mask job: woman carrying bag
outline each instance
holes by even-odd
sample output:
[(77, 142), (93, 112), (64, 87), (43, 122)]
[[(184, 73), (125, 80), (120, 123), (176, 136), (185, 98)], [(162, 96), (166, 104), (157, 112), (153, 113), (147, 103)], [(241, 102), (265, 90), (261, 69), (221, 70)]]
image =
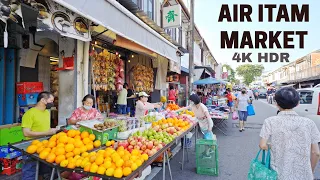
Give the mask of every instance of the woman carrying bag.
[(280, 111), (278, 115), (266, 119), (260, 133), (261, 140), (259, 145), (262, 150), (268, 150), (267, 142), (270, 141), (271, 161), (271, 169), (275, 170), (278, 175), (277, 180), (313, 180), (314, 176), (313, 175), (315, 168), (319, 160), (319, 148), (318, 144), (320, 141), (320, 133), (315, 123), (311, 120), (300, 116), (292, 110), (299, 104), (300, 97), (298, 92), (293, 88), (287, 87), (279, 90), (275, 93), (275, 99), (277, 107)]
[(238, 94), (237, 97), (235, 107), (238, 111), (239, 119), (239, 131), (241, 132), (245, 130), (244, 127), (245, 126), (244, 122), (247, 121), (248, 112), (248, 108), (249, 104), (250, 103), (252, 102), (250, 98), (247, 94), (247, 92), (245, 88), (244, 87), (241, 91), (241, 94)]

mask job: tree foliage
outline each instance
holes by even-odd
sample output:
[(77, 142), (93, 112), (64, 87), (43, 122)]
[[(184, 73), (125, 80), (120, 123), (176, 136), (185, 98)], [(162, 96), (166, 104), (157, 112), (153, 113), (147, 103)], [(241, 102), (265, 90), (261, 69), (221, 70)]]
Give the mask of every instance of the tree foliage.
[(238, 75), (243, 77), (244, 78), (244, 82), (246, 85), (250, 85), (255, 79), (257, 77), (261, 76), (264, 69), (265, 68), (261, 65), (246, 64), (244, 65), (238, 66), (236, 69), (236, 71)]
[(237, 84), (237, 79), (235, 78), (235, 74), (236, 74), (235, 70), (231, 68), (231, 66), (227, 64), (225, 64), (221, 67), (224, 68), (225, 67), (229, 73), (230, 70), (230, 74), (228, 74), (227, 82), (228, 80), (228, 82)]

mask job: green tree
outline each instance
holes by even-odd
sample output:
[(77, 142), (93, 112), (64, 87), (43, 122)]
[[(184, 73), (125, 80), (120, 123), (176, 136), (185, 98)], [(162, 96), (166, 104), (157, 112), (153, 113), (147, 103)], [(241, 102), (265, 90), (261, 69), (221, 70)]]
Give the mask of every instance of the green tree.
[(227, 82), (238, 84), (237, 82), (239, 81), (235, 78), (236, 71), (235, 73), (234, 69), (232, 69), (230, 65), (226, 64), (225, 64), (221, 67), (223, 68), (225, 67), (228, 73), (229, 72), (231, 73), (229, 74), (228, 75), (227, 81), (229, 81)]
[(248, 86), (256, 79), (254, 78), (261, 76), (264, 69), (264, 67), (263, 66), (259, 64), (260, 65), (244, 64), (246, 65), (241, 65), (236, 68), (236, 71), (238, 75), (243, 77), (244, 79), (244, 83)]

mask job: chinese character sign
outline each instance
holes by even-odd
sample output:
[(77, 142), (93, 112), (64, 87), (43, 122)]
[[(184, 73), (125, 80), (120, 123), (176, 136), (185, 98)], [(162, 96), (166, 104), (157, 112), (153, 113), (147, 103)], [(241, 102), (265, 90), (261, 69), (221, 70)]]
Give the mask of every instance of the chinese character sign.
[(179, 4), (177, 5), (165, 7), (163, 8), (163, 12), (162, 17), (163, 15), (163, 28), (169, 28), (180, 27), (181, 25), (181, 7)]

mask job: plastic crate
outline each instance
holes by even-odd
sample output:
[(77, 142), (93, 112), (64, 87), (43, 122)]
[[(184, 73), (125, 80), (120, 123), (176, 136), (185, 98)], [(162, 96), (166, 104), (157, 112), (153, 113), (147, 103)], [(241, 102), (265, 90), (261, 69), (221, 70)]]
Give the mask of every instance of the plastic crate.
[(19, 142), (25, 139), (24, 135), (23, 134), (22, 128), (20, 124), (16, 123), (17, 124), (12, 124), (0, 126), (0, 146), (4, 146), (9, 144), (7, 143), (14, 143)]
[(18, 100), (19, 106), (25, 106), (37, 104), (37, 98), (39, 94), (40, 93), (30, 93), (28, 94), (18, 94)]
[(96, 140), (100, 140), (102, 144), (105, 144), (108, 140), (112, 140), (117, 139), (117, 135), (119, 130), (118, 129), (120, 128), (116, 127), (102, 132), (100, 132), (96, 130), (85, 127), (84, 126), (80, 126), (80, 132), (86, 131), (90, 133), (95, 135), (96, 136)]
[[(199, 139), (196, 143), (196, 168), (197, 174), (207, 175), (214, 176), (218, 176), (218, 151), (217, 141), (216, 140), (212, 140)], [(205, 157), (203, 155), (205, 151), (206, 153), (210, 147), (212, 151), (211, 151), (210, 155)]]
[(43, 83), (41, 82), (19, 82), (17, 83), (16, 84), (16, 93), (19, 94), (38, 93), (39, 93), (43, 91)]

